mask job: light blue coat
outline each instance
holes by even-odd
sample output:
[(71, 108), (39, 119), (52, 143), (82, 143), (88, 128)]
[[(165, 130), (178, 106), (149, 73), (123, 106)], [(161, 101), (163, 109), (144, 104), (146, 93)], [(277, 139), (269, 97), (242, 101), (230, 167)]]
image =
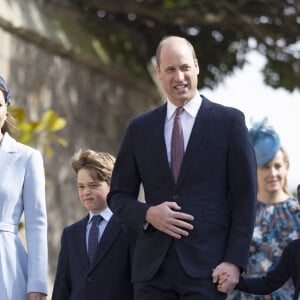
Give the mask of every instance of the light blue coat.
[[(47, 222), (45, 198), (45, 180), (43, 160), (39, 151), (19, 143), (5, 132), (0, 148), (0, 300), (21, 300), (26, 299), (26, 294), (30, 292), (36, 292), (47, 293), (47, 270), (48, 260), (47, 237)], [(18, 225), (24, 211), (27, 252), (24, 248), (18, 236)]]

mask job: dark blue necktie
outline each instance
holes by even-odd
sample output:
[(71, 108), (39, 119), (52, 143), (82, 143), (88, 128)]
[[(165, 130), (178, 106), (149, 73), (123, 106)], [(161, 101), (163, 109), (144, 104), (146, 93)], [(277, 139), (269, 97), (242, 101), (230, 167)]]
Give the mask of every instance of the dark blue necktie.
[(103, 219), (101, 215), (94, 215), (91, 220), (92, 224), (89, 232), (88, 243), (88, 254), (90, 262), (90, 264), (92, 264), (97, 248), (98, 243), (99, 229), (99, 225), (100, 223)]

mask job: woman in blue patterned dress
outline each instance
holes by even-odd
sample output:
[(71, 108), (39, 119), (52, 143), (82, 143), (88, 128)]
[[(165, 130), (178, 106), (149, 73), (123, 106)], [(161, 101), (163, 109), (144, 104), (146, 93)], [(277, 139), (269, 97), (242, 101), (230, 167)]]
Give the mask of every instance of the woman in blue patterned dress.
[[(267, 118), (261, 122), (253, 125), (249, 132), (253, 146), (255, 150), (258, 168), (257, 170), (259, 187), (258, 192), (256, 223), (254, 230), (253, 237), (249, 253), (249, 262), (246, 276), (254, 277), (264, 275), (275, 267), (281, 257), (283, 250), (289, 242), (300, 237), (300, 209), (297, 201), (288, 190), (287, 185), (287, 174), (289, 166), (289, 162), (287, 154), (281, 145), (279, 135), (270, 127), (266, 125)], [(269, 295), (260, 296), (247, 294), (242, 292), (234, 291), (228, 295), (227, 299), (246, 300), (291, 300), (294, 291), (294, 287), (291, 281), (287, 281), (281, 288)]]

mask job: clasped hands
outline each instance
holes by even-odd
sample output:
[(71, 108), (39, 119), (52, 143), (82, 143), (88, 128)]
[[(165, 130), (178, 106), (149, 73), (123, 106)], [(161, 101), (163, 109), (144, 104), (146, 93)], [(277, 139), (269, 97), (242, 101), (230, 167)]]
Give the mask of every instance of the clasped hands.
[[(174, 238), (179, 239), (189, 235), (189, 231), (193, 230), (193, 226), (190, 222), (194, 220), (194, 217), (191, 215), (186, 213), (180, 212), (181, 208), (176, 202), (164, 202), (158, 205), (150, 207), (147, 211), (146, 216), (146, 221), (151, 224), (155, 228), (169, 235)], [(231, 263), (227, 262), (222, 262), (213, 270), (212, 277), (213, 283), (217, 284), (217, 288), (219, 292), (227, 293), (231, 291), (237, 284), (239, 280), (240, 272), (237, 266)]]
[(213, 283), (217, 284), (217, 288), (219, 292), (228, 293), (232, 291), (238, 283), (239, 282), (240, 272), (239, 268), (235, 265), (231, 263), (227, 262), (222, 262), (214, 269), (212, 275)]

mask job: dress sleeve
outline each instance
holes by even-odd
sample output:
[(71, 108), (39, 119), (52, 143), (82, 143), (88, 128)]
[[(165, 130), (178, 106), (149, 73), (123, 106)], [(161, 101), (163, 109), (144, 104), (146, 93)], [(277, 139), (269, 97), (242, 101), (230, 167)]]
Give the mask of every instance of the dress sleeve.
[(27, 293), (32, 292), (38, 292), (47, 294), (47, 273), (48, 259), (47, 236), (47, 221), (45, 197), (45, 176), (43, 160), (40, 152), (34, 149), (28, 159), (24, 181), (23, 193), (23, 197), (25, 221), (25, 229), (28, 254), (28, 272)]

